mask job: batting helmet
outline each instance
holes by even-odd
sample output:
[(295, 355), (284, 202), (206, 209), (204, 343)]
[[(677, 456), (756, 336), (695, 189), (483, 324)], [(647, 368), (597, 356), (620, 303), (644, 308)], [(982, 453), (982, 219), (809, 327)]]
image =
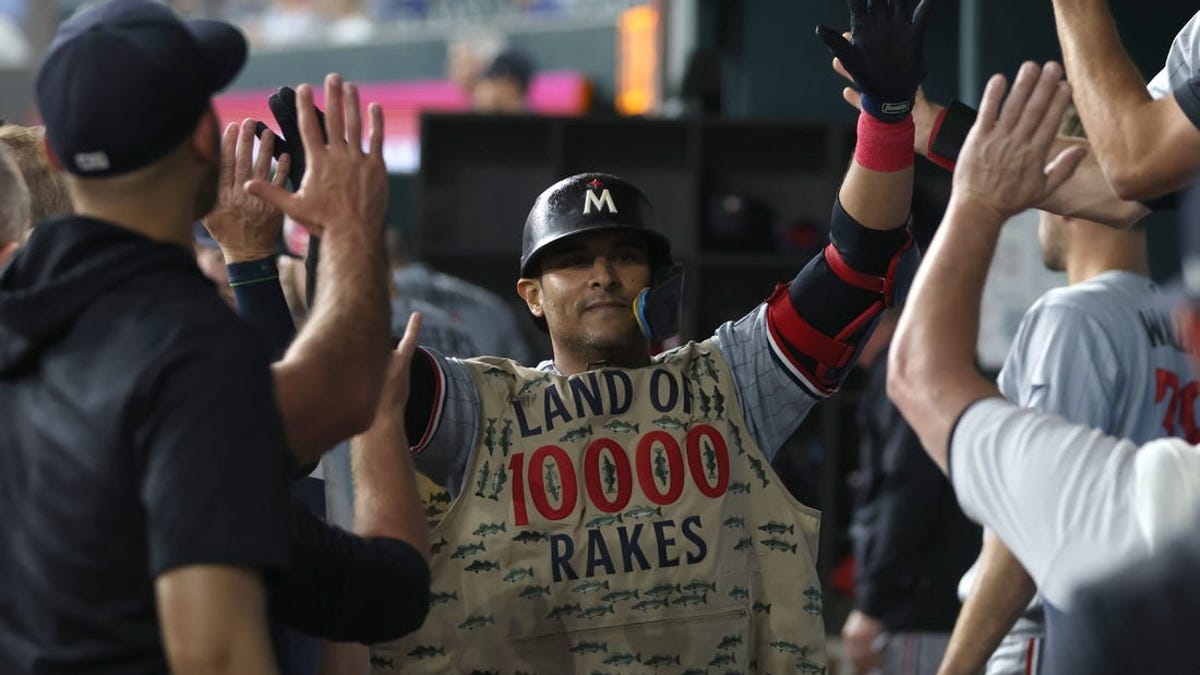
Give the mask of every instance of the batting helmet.
[[(520, 270), (521, 277), (530, 277), (538, 272), (538, 256), (550, 245), (587, 232), (619, 230), (634, 232), (643, 236), (648, 248), (652, 273), (651, 285), (638, 294), (631, 308), (644, 334), (651, 340), (662, 340), (678, 333), (682, 299), (683, 267), (672, 259), (669, 240), (655, 229), (651, 205), (642, 192), (620, 177), (603, 173), (583, 173), (562, 180), (542, 192), (528, 215), (524, 229)], [(538, 325), (545, 329), (545, 320), (538, 320)]]
[(520, 275), (526, 277), (536, 274), (537, 257), (551, 244), (588, 232), (611, 230), (634, 231), (644, 236), (648, 245), (652, 267), (657, 270), (672, 264), (669, 240), (654, 228), (654, 217), (650, 203), (639, 189), (619, 177), (603, 173), (582, 173), (559, 181), (541, 193), (527, 217), (523, 234)]

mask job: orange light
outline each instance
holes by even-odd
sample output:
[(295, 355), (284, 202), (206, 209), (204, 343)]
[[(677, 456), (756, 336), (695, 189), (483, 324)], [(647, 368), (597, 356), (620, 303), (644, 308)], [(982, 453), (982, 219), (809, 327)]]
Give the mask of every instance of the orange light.
[(644, 114), (655, 109), (659, 102), (658, 79), (658, 45), (659, 11), (648, 5), (639, 5), (624, 11), (618, 19), (618, 76), (616, 106), (620, 113), (630, 115)]

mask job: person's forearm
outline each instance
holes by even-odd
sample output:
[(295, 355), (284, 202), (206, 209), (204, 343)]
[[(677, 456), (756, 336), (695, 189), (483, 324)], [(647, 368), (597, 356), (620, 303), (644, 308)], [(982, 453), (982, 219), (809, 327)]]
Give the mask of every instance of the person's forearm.
[(312, 461), (338, 442), (364, 430), (372, 421), (386, 367), (390, 337), (390, 310), (382, 242), (356, 228), (342, 228), (335, 232), (327, 232), (322, 244), (319, 284), (311, 318), (282, 361), (275, 366), (277, 390), (291, 446), (301, 461)]
[(405, 541), (418, 550), (428, 561), (431, 555), (428, 526), (416, 480), (415, 471), (402, 419), (377, 419), (371, 428), (355, 439), (352, 446), (352, 468), (355, 494), (354, 519), (356, 534), (368, 537), (389, 537)]
[(941, 665), (937, 675), (974, 675), (982, 671), (991, 655), (1014, 624), (1036, 593), (1036, 586), (1021, 564), (995, 535), (989, 532), (980, 555), (974, 586), (961, 610)]
[(1142, 76), (1122, 46), (1117, 28), (1105, 0), (1054, 0), (1055, 17), (1068, 80), (1073, 83), (1074, 101), (1108, 182), (1125, 198), (1140, 198), (1148, 195), (1131, 195), (1128, 183), (1152, 148), (1149, 137), (1160, 133), (1159, 129), (1148, 126), (1140, 113), (1153, 103)]
[[(1085, 139), (1061, 136), (1055, 141), (1052, 152), (1056, 154), (1070, 147), (1079, 146), (1088, 148), (1089, 152), (1074, 175), (1035, 207), (1061, 216), (1081, 218), (1123, 229), (1139, 221), (1151, 211), (1140, 202), (1123, 200), (1116, 192), (1102, 170), (1097, 156)], [(961, 149), (969, 124), (975, 120), (975, 111), (956, 101), (944, 119), (939, 120), (946, 108), (928, 103), (916, 107), (913, 114), (917, 130), (917, 151), (947, 170), (953, 170), (953, 160)], [(924, 132), (925, 139), (922, 143), (922, 128), (931, 128), (934, 133)]]
[(860, 116), (858, 147), (839, 191), (839, 200), (846, 213), (864, 227), (877, 230), (892, 230), (905, 226), (911, 207), (913, 183), (912, 147), (915, 141), (915, 125), (911, 121), (892, 124), (877, 122), (864, 113)]
[[(1066, 217), (1080, 218), (1122, 229), (1133, 225), (1149, 214), (1150, 210), (1140, 202), (1124, 200), (1116, 193), (1102, 169), (1096, 153), (1090, 150), (1072, 176), (1037, 207), (1042, 210)], [(1054, 144), (1052, 152), (1056, 154), (1072, 146), (1089, 146), (1089, 141), (1067, 137), (1059, 137)]]
[(938, 409), (940, 396), (950, 385), (969, 383), (968, 387), (989, 391), (995, 388), (974, 369), (982, 289), (990, 266), (981, 261), (991, 261), (1005, 217), (960, 196), (953, 195), (938, 233), (918, 273), (890, 353), (888, 394), (918, 433), (923, 445), (944, 473), (947, 468), (947, 441), (952, 421), (941, 416), (935, 424), (914, 424), (930, 409)]
[(295, 327), (280, 284), (276, 259), (273, 255), (257, 260), (228, 264), (229, 282), (235, 297), (237, 314), (245, 321), (255, 328), (269, 346), (272, 360), (277, 360), (283, 356), (295, 335)]

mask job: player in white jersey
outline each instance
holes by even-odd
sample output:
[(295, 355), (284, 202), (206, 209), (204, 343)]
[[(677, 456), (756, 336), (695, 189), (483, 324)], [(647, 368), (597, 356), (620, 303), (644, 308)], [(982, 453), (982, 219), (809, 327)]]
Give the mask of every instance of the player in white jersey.
[[(1079, 219), (1068, 219), (1042, 212), (1038, 233), (1047, 269), (1066, 272), (1070, 286), (1049, 291), (1025, 315), (997, 382), (1002, 394), (1012, 402), (1081, 423), (1139, 444), (1164, 436), (1187, 437), (1179, 413), (1169, 418), (1168, 382), (1184, 388), (1194, 380), (1191, 363), (1176, 342), (1157, 287), (1149, 281), (1145, 232), (1140, 226), (1121, 231)], [(1005, 545), (989, 532), (978, 562), (963, 578), (964, 606), (939, 673), (946, 675), (977, 673), (987, 660), (987, 675), (1026, 675), (1039, 672), (1042, 634), (1041, 607), (1031, 579)], [(1070, 136), (1083, 136), (1077, 115), (1069, 111), (1061, 133)], [(1022, 617), (1015, 617), (1032, 600)]]
[(912, 191), (911, 97), (925, 70), (920, 45), (929, 7), (924, 3), (913, 13), (855, 7), (853, 45), (826, 28), (821, 36), (859, 72), (872, 105), (860, 118), (857, 150), (834, 207), (829, 247), (740, 320), (723, 324), (711, 338), (650, 358), (650, 342), (676, 333), (683, 269), (671, 257), (669, 241), (654, 230), (651, 205), (636, 187), (609, 173), (579, 174), (554, 184), (537, 199), (526, 224), (517, 292), (550, 335), (555, 357), (530, 370), (505, 359), (453, 359), (426, 350), (415, 359), (406, 419), (419, 468), (449, 489), (453, 502), (434, 531), (433, 606), (423, 629), (405, 641), (372, 646), (371, 663), (377, 672), (591, 672), (628, 667), (699, 672), (717, 668), (818, 673), (824, 671), (824, 631), (815, 557), (816, 513), (791, 499), (769, 467), (771, 458), (816, 402), (834, 392), (878, 315), (894, 299), (896, 267), (912, 242), (904, 227)]
[[(978, 119), (967, 139), (956, 171), (950, 207), (927, 260), (918, 277), (892, 353), (889, 392), (916, 431), (930, 455), (949, 474), (965, 512), (999, 535), (1029, 572), (1044, 597), (1047, 635), (1052, 638), (1057, 615), (1069, 609), (1073, 589), (1119, 566), (1146, 558), (1162, 542), (1188, 525), (1200, 495), (1200, 451), (1181, 439), (1164, 439), (1138, 446), (1083, 425), (1012, 404), (973, 369), (980, 294), (987, 266), (961, 264), (962, 259), (989, 259), (1003, 222), (1061, 185), (1083, 156), (1076, 149), (1052, 156), (1055, 130), (1071, 95), (1058, 64), (1048, 64), (1044, 70), (1028, 62), (1023, 67), (1001, 110), (1005, 81), (997, 75), (989, 82)], [(1170, 418), (1190, 414), (1197, 385), (1162, 390)]]

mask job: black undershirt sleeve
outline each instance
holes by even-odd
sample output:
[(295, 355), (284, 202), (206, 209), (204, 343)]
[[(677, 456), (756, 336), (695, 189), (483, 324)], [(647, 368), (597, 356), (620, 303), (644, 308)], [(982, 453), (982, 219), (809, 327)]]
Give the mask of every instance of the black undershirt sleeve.
[(273, 616), (293, 628), (330, 640), (368, 643), (396, 639), (421, 627), (429, 608), (430, 571), (420, 552), (404, 541), (387, 537), (363, 538), (323, 522), (298, 503), (292, 503), (291, 528), (292, 567), (271, 590), (270, 601)]

